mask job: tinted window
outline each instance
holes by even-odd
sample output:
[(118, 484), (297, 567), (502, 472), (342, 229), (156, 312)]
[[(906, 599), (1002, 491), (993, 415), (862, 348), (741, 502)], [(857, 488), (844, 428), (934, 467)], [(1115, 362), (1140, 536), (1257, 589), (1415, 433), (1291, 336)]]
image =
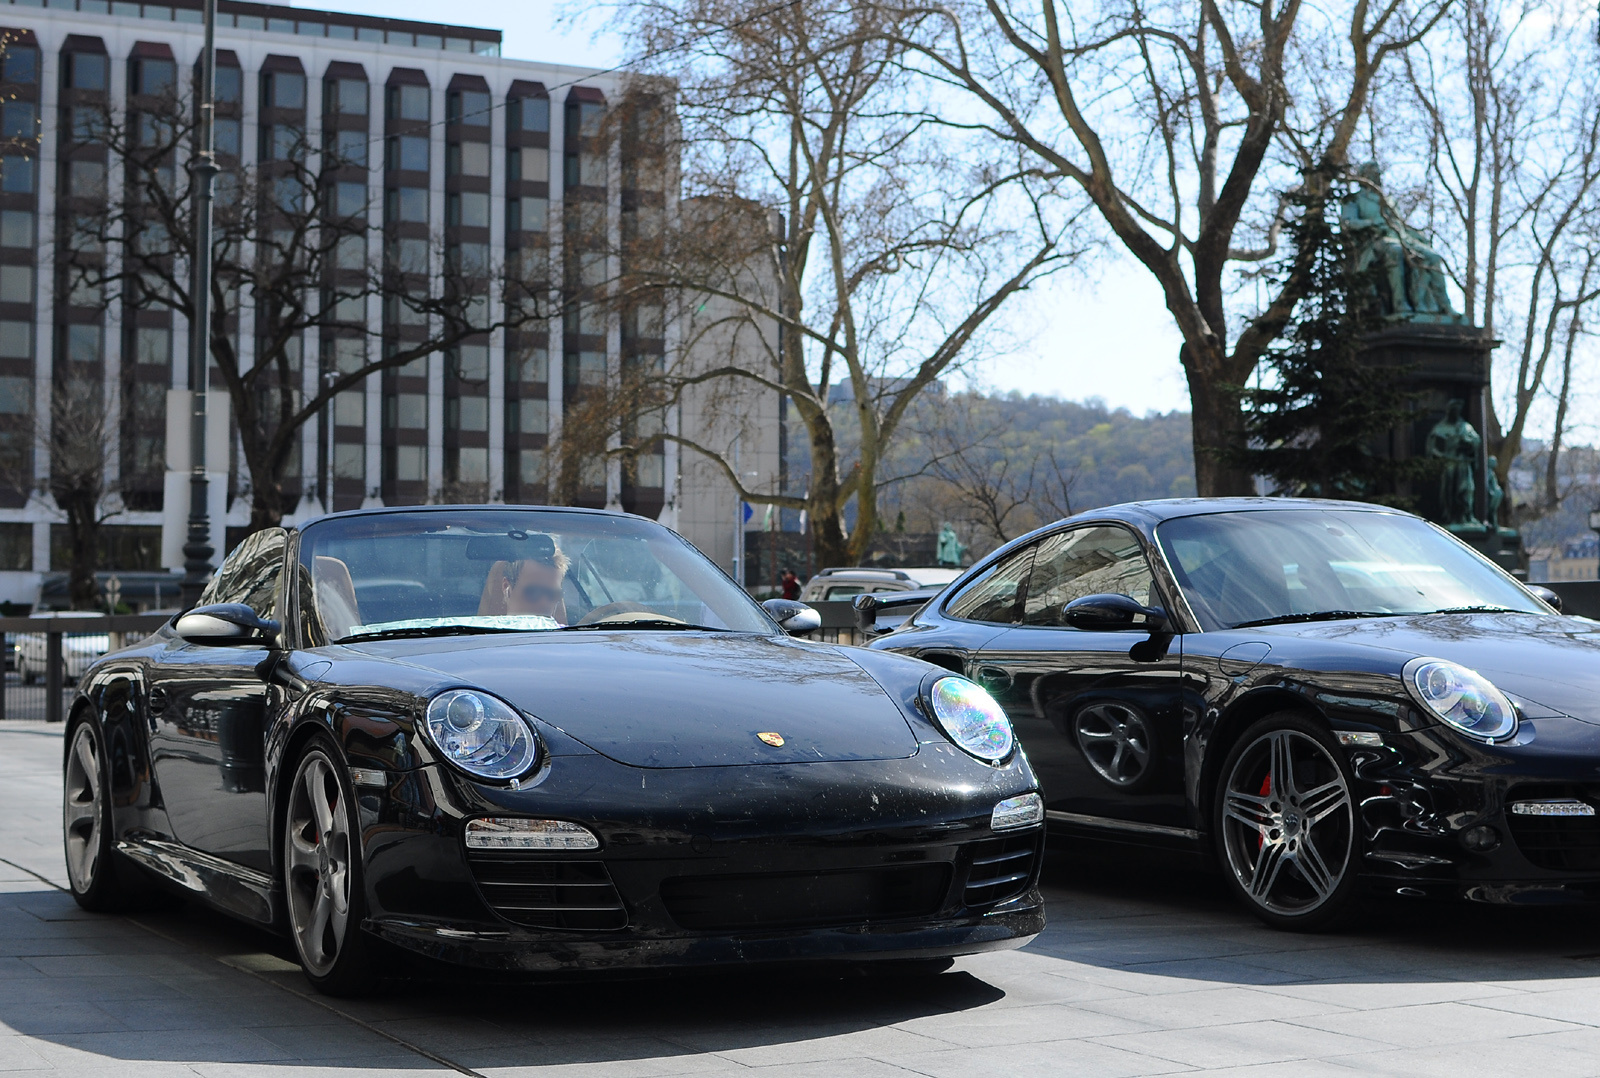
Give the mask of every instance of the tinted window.
[(1073, 600), (1091, 594), (1124, 594), (1150, 606), (1152, 583), (1150, 569), (1135, 534), (1126, 529), (1107, 525), (1070, 530), (1046, 538), (1039, 543), (1028, 582), (1022, 621), (1026, 624), (1059, 626), (1062, 607)]
[(262, 618), (276, 618), (277, 586), (281, 573), (287, 534), (281, 529), (265, 529), (246, 538), (228, 558), (201, 598), (201, 604), (232, 602), (247, 604)]
[(223, 104), (240, 104), (242, 95), (242, 72), (238, 67), (220, 66), (215, 69), (215, 93), (217, 102)]
[(0, 62), (0, 78), (7, 82), (27, 84), (33, 83), (36, 78), (38, 52), (32, 48), (8, 48)]
[(72, 53), (68, 67), (70, 88), (85, 90), (105, 90), (107, 82), (107, 57), (101, 54), (87, 53)]
[(975, 580), (964, 587), (948, 604), (945, 612), (952, 617), (993, 623), (1008, 624), (1016, 622), (1023, 584), (1034, 557), (1036, 544), (1014, 553), (987, 569)]

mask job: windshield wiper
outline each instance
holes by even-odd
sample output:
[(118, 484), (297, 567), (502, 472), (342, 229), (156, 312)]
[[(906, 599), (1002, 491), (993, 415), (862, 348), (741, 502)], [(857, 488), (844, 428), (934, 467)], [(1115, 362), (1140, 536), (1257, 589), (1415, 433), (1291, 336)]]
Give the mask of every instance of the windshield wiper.
[(1230, 628), (1255, 627), (1288, 623), (1326, 621), (1393, 616), (1392, 612), (1344, 610), (1327, 610), (1288, 614), (1238, 623)]
[(1524, 612), (1507, 607), (1495, 605), (1468, 605), (1456, 607), (1436, 609), (1425, 613), (1432, 614), (1454, 614), (1488, 612)]
[(333, 644), (344, 644), (374, 640), (389, 639), (420, 638), (444, 636), (534, 632), (551, 630), (504, 627), (499, 626), (448, 625), (432, 626), (414, 626), (389, 629), (351, 635), (335, 640)]
[(560, 631), (567, 631), (640, 628), (726, 632), (734, 631), (727, 628), (684, 622), (668, 618), (641, 618), (622, 621), (602, 621), (586, 624), (575, 624), (561, 627)]

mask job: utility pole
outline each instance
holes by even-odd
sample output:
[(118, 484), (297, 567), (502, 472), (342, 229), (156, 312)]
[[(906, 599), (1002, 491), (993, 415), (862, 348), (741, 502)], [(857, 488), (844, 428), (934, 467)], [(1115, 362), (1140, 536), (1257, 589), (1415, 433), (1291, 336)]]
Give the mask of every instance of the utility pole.
[(185, 576), (182, 585), (182, 606), (194, 607), (211, 576), (214, 551), (210, 541), (206, 452), (212, 261), (212, 209), (214, 180), (219, 170), (215, 158), (214, 145), (216, 0), (204, 0), (204, 45), (201, 59), (198, 143), (190, 167), (193, 181), (195, 216), (191, 291), (193, 315), (189, 335), (189, 386), (192, 399), (190, 433), (190, 502), (187, 541), (184, 546)]

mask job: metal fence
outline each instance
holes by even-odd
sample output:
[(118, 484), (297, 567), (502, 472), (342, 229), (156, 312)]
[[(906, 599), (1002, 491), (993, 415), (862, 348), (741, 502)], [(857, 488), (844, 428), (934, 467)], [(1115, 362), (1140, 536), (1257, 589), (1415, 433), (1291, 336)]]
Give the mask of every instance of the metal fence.
[(167, 615), (123, 615), (115, 616), (64, 616), (0, 618), (0, 654), (4, 655), (4, 689), (0, 693), (0, 719), (62, 721), (79, 677), (100, 656), (138, 641), (167, 623)]

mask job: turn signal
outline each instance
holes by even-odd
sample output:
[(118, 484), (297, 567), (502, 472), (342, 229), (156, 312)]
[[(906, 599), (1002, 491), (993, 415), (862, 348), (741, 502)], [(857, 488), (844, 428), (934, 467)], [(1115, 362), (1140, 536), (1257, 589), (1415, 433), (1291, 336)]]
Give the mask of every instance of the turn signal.
[(1040, 793), (1034, 792), (1001, 801), (995, 805), (991, 819), (991, 826), (994, 831), (1006, 831), (1032, 826), (1042, 822), (1044, 818), (1044, 807)]
[(567, 821), (517, 818), (481, 818), (467, 821), (465, 832), (466, 847), (478, 849), (577, 850), (593, 850), (599, 847), (599, 839), (585, 827)]

